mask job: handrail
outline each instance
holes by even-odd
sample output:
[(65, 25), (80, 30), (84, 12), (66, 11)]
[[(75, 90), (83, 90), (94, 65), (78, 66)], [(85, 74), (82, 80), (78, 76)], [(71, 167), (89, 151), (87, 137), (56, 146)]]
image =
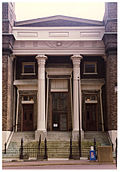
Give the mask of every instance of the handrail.
[(69, 159), (73, 159), (72, 152), (72, 137), (71, 135), (70, 142), (70, 152)]
[(21, 143), (20, 150), (20, 154), (19, 158), (22, 159), (23, 159), (23, 138), (21, 138)]
[(116, 163), (116, 168), (117, 166), (117, 145), (118, 147), (117, 142), (117, 137), (116, 139), (116, 146), (115, 150), (116, 156), (115, 155), (116, 159), (115, 157)]
[(48, 159), (47, 152), (47, 140), (45, 136), (44, 146), (45, 145), (44, 158), (44, 159)]
[(41, 139), (41, 135), (40, 135), (38, 144), (38, 148), (37, 159), (40, 159), (40, 149)]

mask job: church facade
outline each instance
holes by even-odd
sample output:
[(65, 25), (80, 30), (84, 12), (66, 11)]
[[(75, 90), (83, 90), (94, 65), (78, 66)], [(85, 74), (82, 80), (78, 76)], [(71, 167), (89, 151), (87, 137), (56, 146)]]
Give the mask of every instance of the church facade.
[(50, 131), (71, 132), (73, 139), (77, 140), (80, 130), (81, 134), (81, 138), (84, 139), (84, 135), (86, 131), (97, 131), (108, 132), (112, 142), (115, 143), (115, 139), (117, 136), (117, 56), (117, 4), (111, 2), (106, 4), (105, 12), (103, 21), (90, 20), (64, 16), (59, 15), (55, 16), (36, 19), (23, 21), (15, 21), (14, 3), (3, 3), (2, 24), (3, 28), (2, 35), (3, 40), (2, 45), (3, 54), (2, 55), (2, 70), (3, 74), (2, 79), (2, 122), (3, 144), (12, 137), (12, 133), (17, 132), (33, 131), (35, 134), (35, 139), (38, 140), (41, 133), (42, 139), (44, 139)]

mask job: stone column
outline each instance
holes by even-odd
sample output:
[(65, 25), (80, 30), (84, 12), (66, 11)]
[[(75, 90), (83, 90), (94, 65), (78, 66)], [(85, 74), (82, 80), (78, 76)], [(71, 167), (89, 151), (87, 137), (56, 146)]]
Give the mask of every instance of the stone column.
[(8, 107), (7, 112), (8, 116), (7, 117), (7, 129), (8, 131), (13, 130), (13, 121), (12, 123), (13, 119), (13, 103), (12, 105), (13, 101), (13, 61), (15, 57), (13, 54), (9, 56), (8, 59), (8, 96), (7, 94), (8, 98), (7, 104), (8, 102), (7, 107)]
[[(77, 140), (76, 139), (78, 138), (79, 130), (79, 114), (80, 116), (80, 129), (82, 132), (82, 117), (81, 102), (82, 101), (81, 94), (81, 87), (80, 72), (80, 64), (82, 57), (82, 56), (78, 54), (79, 55), (74, 55), (71, 57), (73, 64), (73, 132), (72, 136), (73, 134), (73, 139)], [(80, 100), (80, 105), (78, 101)], [(78, 90), (79, 88), (79, 92)]]
[(38, 107), (37, 122), (37, 129), (35, 133), (35, 139), (38, 140), (41, 133), (41, 135), (42, 141), (45, 137), (46, 133), (45, 116), (45, 64), (47, 57), (48, 56), (42, 55), (37, 55), (36, 58), (38, 62), (38, 101), (37, 99), (38, 103)]

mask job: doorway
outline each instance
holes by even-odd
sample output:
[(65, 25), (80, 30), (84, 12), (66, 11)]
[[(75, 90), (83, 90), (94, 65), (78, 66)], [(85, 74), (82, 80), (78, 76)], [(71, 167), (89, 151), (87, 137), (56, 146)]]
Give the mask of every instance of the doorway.
[(57, 92), (55, 93), (51, 93), (52, 99), (52, 103), (51, 101), (52, 105), (52, 130), (55, 131), (67, 131), (68, 127), (67, 129), (67, 125), (68, 109), (68, 93), (61, 92)]
[(95, 103), (86, 103), (85, 107), (86, 106), (85, 110), (86, 108), (85, 113), (85, 120), (86, 122), (85, 121), (86, 125), (85, 130), (88, 131), (97, 131), (98, 130), (97, 127), (97, 104)]
[(33, 104), (23, 104), (23, 128), (22, 126), (23, 130), (24, 131), (33, 131)]

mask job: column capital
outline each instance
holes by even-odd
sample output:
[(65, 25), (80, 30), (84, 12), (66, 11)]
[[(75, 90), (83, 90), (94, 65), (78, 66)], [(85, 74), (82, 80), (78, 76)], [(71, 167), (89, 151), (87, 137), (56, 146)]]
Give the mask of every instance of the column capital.
[(47, 58), (48, 57), (43, 54), (39, 54), (36, 56), (36, 59), (40, 60), (38, 59), (45, 59), (46, 61)]
[(46, 61), (48, 57), (43, 54), (38, 54), (36, 57), (36, 58), (38, 62), (38, 64), (45, 64)]
[(10, 57), (10, 58), (12, 61), (17, 57), (13, 54), (11, 54)]
[(73, 62), (73, 64), (80, 64), (81, 60), (83, 57), (79, 54), (73, 54), (75, 55), (71, 56), (71, 58)]

